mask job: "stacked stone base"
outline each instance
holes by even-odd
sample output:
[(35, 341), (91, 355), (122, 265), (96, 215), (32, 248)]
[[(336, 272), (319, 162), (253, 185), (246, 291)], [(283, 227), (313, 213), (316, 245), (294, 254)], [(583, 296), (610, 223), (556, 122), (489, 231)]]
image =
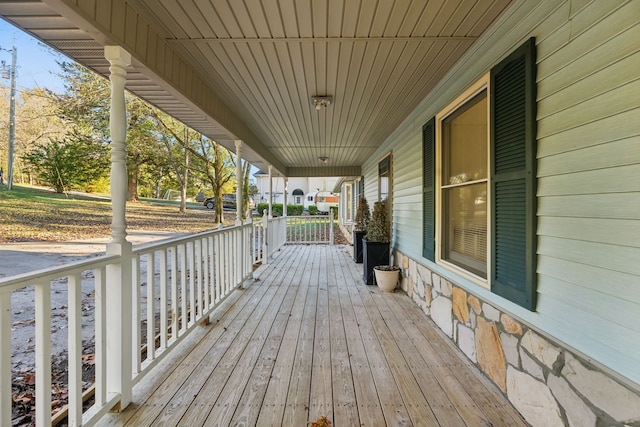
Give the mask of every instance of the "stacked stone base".
[(402, 287), (415, 302), (460, 349), (505, 395), (532, 426), (640, 426), (640, 394), (617, 381), (613, 377), (562, 346), (542, 336), (534, 330), (447, 280), (396, 250), (395, 256), (396, 264), (402, 267)]
[(353, 245), (353, 226), (350, 224), (344, 224), (340, 218), (339, 223), (339, 229), (341, 233), (350, 245)]

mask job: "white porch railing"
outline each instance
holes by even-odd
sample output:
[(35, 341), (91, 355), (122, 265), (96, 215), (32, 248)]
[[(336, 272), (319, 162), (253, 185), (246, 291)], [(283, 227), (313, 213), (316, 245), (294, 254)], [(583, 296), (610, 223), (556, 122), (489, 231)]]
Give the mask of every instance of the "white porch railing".
[(299, 216), (286, 216), (269, 219), (265, 211), (262, 218), (254, 221), (253, 242), (254, 247), (253, 254), (253, 263), (268, 263), (269, 259), (285, 244), (334, 244), (333, 223), (331, 215)]
[(286, 242), (286, 217), (278, 217), (269, 219), (265, 211), (261, 219), (254, 221), (253, 238), (252, 243), (254, 244), (253, 255), (253, 260), (254, 264), (259, 263), (267, 264), (269, 260)]
[[(138, 381), (198, 324), (208, 318), (213, 309), (252, 273), (253, 254), (252, 223), (199, 234), (156, 244), (146, 245), (135, 249), (131, 260), (112, 255), (0, 280), (0, 426), (11, 425), (12, 409), (12, 292), (31, 287), (35, 288), (35, 386), (36, 426), (51, 426), (52, 368), (51, 334), (52, 318), (51, 297), (52, 285), (66, 284), (68, 296), (67, 322), (68, 338), (68, 425), (93, 425), (101, 416), (119, 403), (120, 393), (107, 389), (107, 376), (115, 374), (107, 371), (107, 353), (106, 338), (110, 325), (106, 322), (108, 310), (113, 309), (107, 306), (107, 276), (110, 266), (116, 266), (124, 262), (132, 262), (133, 272), (132, 283), (133, 301), (122, 301), (120, 311), (132, 310), (133, 349), (132, 360), (132, 385)], [(91, 289), (95, 300), (93, 333), (95, 337), (95, 403), (83, 412), (82, 394), (83, 324), (82, 294), (87, 292), (87, 287)]]
[(272, 256), (277, 251), (285, 245), (286, 241), (286, 237), (287, 217), (278, 217), (270, 220), (269, 223), (269, 248), (270, 250), (269, 255)]
[[(124, 262), (132, 262), (132, 301), (121, 301), (120, 311), (131, 309), (133, 351), (131, 355), (132, 367), (131, 385), (136, 383), (197, 325), (208, 317), (212, 310), (247, 278), (251, 276), (253, 263), (265, 262), (286, 243), (333, 243), (333, 229), (329, 216), (280, 217), (268, 219), (266, 215), (261, 221), (139, 247), (133, 250), (131, 261), (115, 255), (106, 256), (0, 280), (0, 400), (0, 425), (11, 425), (12, 403), (12, 291), (34, 288), (35, 384), (36, 426), (51, 426), (52, 374), (52, 309), (51, 304), (52, 284), (66, 287), (68, 298), (66, 324), (68, 346), (68, 425), (91, 425), (120, 402), (120, 393), (107, 388), (107, 365), (107, 335), (109, 328), (107, 312), (114, 309), (107, 306), (107, 286), (109, 269)], [(86, 337), (88, 328), (92, 328), (95, 341), (93, 350), (95, 371), (95, 404), (83, 411), (82, 395), (83, 349), (83, 329)], [(94, 294), (94, 325), (83, 324), (82, 294)]]
[(253, 263), (256, 264), (263, 262), (265, 255), (267, 252), (265, 249), (267, 242), (265, 238), (266, 232), (265, 222), (268, 216), (264, 215), (259, 221), (254, 218), (253, 225), (253, 235), (252, 242), (253, 246), (252, 255)]
[(290, 216), (286, 217), (287, 221), (286, 226), (286, 244), (328, 244), (332, 245), (334, 241), (333, 228), (333, 223), (331, 215), (318, 215), (308, 216)]

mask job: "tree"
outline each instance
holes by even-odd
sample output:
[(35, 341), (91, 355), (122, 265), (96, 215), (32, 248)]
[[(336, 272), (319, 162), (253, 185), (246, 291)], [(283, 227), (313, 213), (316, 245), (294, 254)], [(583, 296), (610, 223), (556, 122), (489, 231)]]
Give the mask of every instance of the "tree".
[(110, 85), (109, 81), (77, 63), (67, 62), (60, 62), (61, 72), (58, 76), (64, 81), (65, 93), (55, 95), (55, 100), (58, 115), (69, 125), (75, 135), (82, 136), (95, 142), (105, 145), (109, 143)]
[(193, 172), (194, 178), (207, 182), (211, 187), (215, 200), (214, 211), (216, 223), (222, 222), (223, 214), (222, 194), (233, 191), (235, 184), (235, 167), (232, 155), (228, 150), (210, 139), (165, 114), (155, 110), (153, 114), (158, 123), (162, 142), (169, 159), (168, 164), (172, 170), (180, 186), (182, 196), (181, 211), (185, 210), (185, 203), (188, 184), (189, 171)]
[[(182, 202), (180, 208), (184, 213), (188, 193), (195, 178), (210, 185), (218, 202), (216, 209), (216, 222), (222, 221), (222, 193), (233, 190), (235, 179), (233, 160), (227, 150), (131, 94), (126, 94), (125, 100), (128, 115), (127, 142), (128, 200), (137, 200), (140, 180), (149, 186), (145, 193), (157, 193), (161, 184), (180, 188)], [(60, 76), (65, 82), (65, 92), (55, 97), (57, 111), (72, 132), (66, 134), (65, 142), (76, 139), (106, 147), (109, 143), (110, 84), (107, 80), (78, 64), (62, 62)], [(70, 150), (78, 144), (67, 144)]]
[(180, 212), (186, 212), (186, 205), (187, 191), (189, 179), (189, 172), (191, 156), (190, 146), (192, 142), (191, 138), (197, 135), (196, 131), (191, 131), (187, 126), (163, 113), (154, 110), (153, 114), (157, 122), (159, 135), (162, 142), (168, 159), (167, 166), (174, 172), (176, 180), (179, 183), (181, 196)]
[[(66, 132), (64, 123), (57, 116), (51, 92), (39, 88), (17, 91), (16, 108), (14, 151), (14, 182), (25, 182), (25, 173), (32, 177), (27, 164), (23, 163), (22, 156), (37, 144), (47, 143), (50, 138), (59, 139), (63, 138)], [(8, 98), (8, 88), (0, 88), (0, 125), (0, 129), (8, 129), (9, 109), (9, 103), (3, 101)], [(2, 131), (0, 135), (0, 165), (7, 171), (8, 132)]]
[(211, 186), (215, 199), (215, 223), (221, 223), (223, 219), (223, 215), (222, 193), (232, 191), (235, 183), (235, 177), (233, 159), (228, 150), (212, 140), (200, 134), (198, 149), (190, 151), (194, 154), (204, 163), (205, 167), (204, 172), (205, 178)]
[(245, 219), (247, 218), (249, 202), (250, 190), (250, 179), (251, 165), (246, 159), (243, 163), (243, 188), (242, 193), (243, 197), (242, 210), (242, 218)]
[(159, 131), (155, 118), (158, 110), (148, 104), (144, 101), (131, 95), (127, 95), (126, 100), (128, 116), (127, 141), (127, 161), (128, 183), (127, 200), (138, 200), (138, 192), (139, 180), (142, 173), (160, 171), (168, 168), (168, 158), (162, 151), (162, 146), (160, 140), (162, 136)]
[(56, 193), (61, 193), (76, 189), (84, 190), (92, 182), (106, 175), (108, 158), (106, 147), (81, 138), (77, 137), (62, 140), (52, 139), (45, 143), (39, 143), (29, 152), (22, 156), (23, 160), (34, 169), (41, 180), (55, 189)]
[[(109, 125), (110, 101), (111, 90), (109, 81), (78, 64), (62, 62), (61, 67), (62, 71), (60, 76), (65, 82), (65, 93), (55, 96), (59, 115), (65, 119), (73, 133), (68, 138), (79, 137), (86, 140), (91, 140), (100, 145), (110, 144)], [(155, 108), (138, 98), (127, 93), (125, 98), (128, 124), (127, 129), (127, 167), (128, 179), (127, 200), (138, 200), (138, 181), (145, 169), (161, 169), (166, 166), (166, 156), (158, 156), (159, 149), (158, 131), (154, 118)]]
[[(227, 149), (201, 134), (191, 130), (182, 123), (168, 116), (156, 111), (155, 116), (159, 124), (167, 131), (169, 135), (164, 135), (162, 139), (170, 159), (170, 163), (180, 184), (183, 196), (182, 201), (186, 200), (186, 192), (188, 172), (190, 170), (210, 185), (215, 199), (214, 211), (215, 215), (214, 222), (221, 223), (223, 219), (223, 213), (222, 194), (233, 189), (235, 182), (235, 177), (232, 157)], [(182, 165), (173, 159), (183, 155), (184, 161)], [(183, 148), (184, 152), (177, 150), (177, 146), (171, 142), (174, 142)]]

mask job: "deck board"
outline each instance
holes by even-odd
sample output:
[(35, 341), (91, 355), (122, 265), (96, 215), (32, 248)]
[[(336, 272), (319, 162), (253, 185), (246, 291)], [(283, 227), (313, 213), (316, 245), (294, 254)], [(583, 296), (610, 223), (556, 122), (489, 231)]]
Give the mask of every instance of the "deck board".
[(341, 246), (297, 246), (284, 248), (249, 289), (238, 291), (212, 315), (218, 322), (201, 328), (180, 344), (181, 354), (171, 354), (134, 388), (134, 401), (122, 414), (107, 414), (98, 426), (182, 426), (237, 425), (304, 426), (324, 415), (336, 426), (418, 426), (527, 425), (506, 399), (415, 305), (403, 292), (385, 293), (362, 283), (362, 266), (351, 261), (349, 248)]

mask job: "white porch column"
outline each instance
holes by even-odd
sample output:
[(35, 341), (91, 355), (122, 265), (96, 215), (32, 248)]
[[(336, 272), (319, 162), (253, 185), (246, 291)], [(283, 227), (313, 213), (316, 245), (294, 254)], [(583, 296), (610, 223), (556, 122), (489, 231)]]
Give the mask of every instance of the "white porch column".
[(268, 165), (269, 187), (268, 211), (268, 217), (270, 220), (273, 216), (272, 212), (273, 196), (273, 192), (272, 171), (272, 165)]
[(288, 177), (285, 176), (283, 179), (284, 183), (284, 194), (283, 211), (283, 215), (285, 223), (283, 224), (285, 224), (282, 230), (282, 241), (285, 242), (287, 241), (287, 218), (286, 218), (288, 214), (287, 210), (288, 198)]
[(288, 192), (288, 177), (284, 177), (284, 195), (283, 212), (283, 216), (287, 216)]
[(105, 46), (105, 57), (110, 63), (111, 98), (110, 117), (111, 149), (111, 164), (112, 240), (107, 245), (107, 255), (120, 255), (121, 263), (107, 266), (106, 313), (106, 340), (107, 398), (116, 393), (121, 395), (119, 409), (123, 409), (131, 402), (132, 392), (132, 244), (126, 240), (126, 221), (125, 216), (127, 189), (126, 150), (126, 119), (125, 96), (126, 68), (131, 62), (131, 55), (119, 46)]
[(242, 140), (235, 140), (236, 154), (236, 179), (237, 183), (236, 187), (236, 216), (235, 225), (242, 225), (243, 197), (243, 185), (242, 160)]
[[(243, 223), (242, 219), (243, 205), (243, 184), (242, 161), (242, 140), (235, 140), (236, 156), (236, 216), (235, 225), (240, 227)], [(235, 265), (237, 277), (239, 282), (239, 286), (241, 289), (244, 278), (244, 268), (243, 268), (245, 256), (244, 255), (244, 245), (243, 230), (241, 229), (237, 232), (236, 236), (239, 236), (239, 241), (237, 241)]]

